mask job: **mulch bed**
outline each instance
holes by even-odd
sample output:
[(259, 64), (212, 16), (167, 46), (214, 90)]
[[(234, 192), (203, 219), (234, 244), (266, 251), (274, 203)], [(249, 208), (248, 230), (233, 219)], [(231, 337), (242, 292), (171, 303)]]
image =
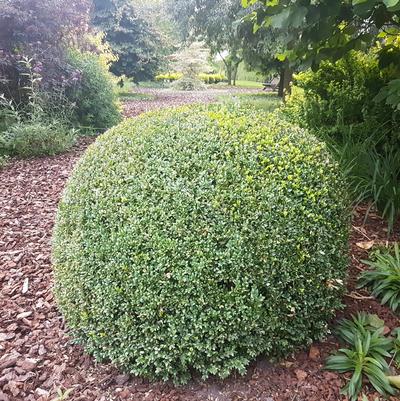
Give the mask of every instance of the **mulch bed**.
[[(67, 400), (195, 401), (205, 400), (216, 401), (322, 401), (332, 401), (346, 399), (338, 393), (344, 380), (334, 373), (323, 370), (325, 357), (338, 345), (333, 337), (321, 344), (315, 344), (309, 349), (292, 356), (285, 361), (273, 365), (262, 357), (253, 363), (244, 377), (234, 375), (226, 380), (210, 379), (204, 382), (196, 378), (187, 386), (177, 387), (167, 383), (151, 383), (140, 378), (127, 376), (108, 364), (98, 364), (79, 347), (72, 344), (54, 301), (52, 291), (52, 271), (50, 259), (51, 236), (56, 208), (66, 181), (75, 163), (93, 139), (87, 138), (81, 140), (70, 152), (59, 156), (27, 160), (13, 160), (0, 174), (0, 401), (46, 401), (56, 398), (57, 389), (73, 389)], [(353, 299), (356, 295), (369, 295), (362, 291), (354, 294), (354, 281), (364, 265), (359, 261), (367, 257), (367, 252), (358, 243), (386, 241), (385, 224), (373, 213), (363, 226), (363, 208), (359, 208), (354, 218), (351, 240), (352, 252), (352, 264), (350, 269), (349, 292), (353, 297), (346, 296), (347, 307), (344, 316), (359, 310), (376, 313), (385, 320), (390, 329), (400, 325), (398, 318), (387, 308), (372, 299)]]

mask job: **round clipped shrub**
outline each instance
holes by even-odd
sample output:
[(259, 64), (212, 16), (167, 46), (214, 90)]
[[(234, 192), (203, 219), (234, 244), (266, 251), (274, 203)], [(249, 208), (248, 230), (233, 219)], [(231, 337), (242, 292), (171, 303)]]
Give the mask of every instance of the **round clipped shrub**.
[(88, 150), (77, 166), (68, 184), (59, 208), (54, 237), (55, 292), (59, 305), (76, 340), (98, 359), (111, 361), (131, 373), (155, 379), (171, 379), (178, 383), (186, 382), (192, 374), (227, 376), (234, 370), (244, 372), (249, 362), (262, 352), (268, 356), (280, 357), (325, 335), (328, 321), (341, 305), (347, 261), (348, 210), (342, 177), (321, 143), (301, 129), (262, 113), (209, 106), (155, 112), (124, 122), (99, 138)]

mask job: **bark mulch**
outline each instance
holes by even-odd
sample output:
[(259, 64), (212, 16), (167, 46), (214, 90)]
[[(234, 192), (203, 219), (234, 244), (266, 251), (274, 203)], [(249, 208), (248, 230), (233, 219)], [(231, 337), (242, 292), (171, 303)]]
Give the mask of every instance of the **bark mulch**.
[[(128, 376), (107, 364), (98, 364), (79, 347), (72, 343), (54, 301), (52, 291), (52, 271), (50, 259), (51, 234), (57, 205), (66, 181), (74, 165), (92, 139), (82, 139), (70, 152), (59, 156), (27, 160), (12, 160), (5, 169), (0, 171), (0, 401), (44, 401), (56, 399), (58, 389), (71, 391), (66, 399), (70, 400), (195, 401), (207, 400), (212, 401), (333, 401), (346, 399), (338, 393), (345, 380), (334, 373), (323, 371), (325, 357), (338, 345), (333, 337), (293, 356), (282, 362), (273, 364), (262, 358), (253, 363), (244, 377), (234, 375), (226, 380), (210, 379), (204, 382), (196, 378), (187, 386), (177, 387), (167, 383), (151, 383), (140, 378)], [(372, 299), (364, 299), (367, 293), (354, 290), (355, 278), (364, 267), (360, 260), (367, 257), (367, 249), (369, 241), (385, 242), (387, 237), (384, 224), (376, 215), (372, 215), (363, 227), (363, 211), (360, 207), (354, 217), (351, 241), (352, 247), (352, 264), (350, 269), (349, 294), (345, 299), (347, 306), (344, 316), (359, 310), (377, 313), (391, 329), (399, 325), (398, 317)]]

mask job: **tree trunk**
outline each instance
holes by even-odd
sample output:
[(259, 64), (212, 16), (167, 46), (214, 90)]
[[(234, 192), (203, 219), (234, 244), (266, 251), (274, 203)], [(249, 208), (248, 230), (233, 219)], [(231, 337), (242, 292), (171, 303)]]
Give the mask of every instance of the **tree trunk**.
[(240, 62), (236, 64), (235, 65), (233, 69), (233, 86), (236, 86), (236, 82), (237, 78), (238, 69)]
[(290, 84), (292, 80), (293, 74), (293, 72), (291, 68), (286, 65), (281, 67), (280, 74), (280, 79), (278, 91), (278, 96), (284, 99), (285, 101), (285, 97), (290, 94), (290, 88), (291, 90)]
[(233, 75), (232, 67), (231, 63), (227, 63), (226, 65), (227, 75), (228, 85), (231, 86), (232, 84), (232, 73)]
[(288, 96), (289, 96), (291, 92), (291, 84), (293, 76), (293, 71), (290, 67), (286, 67), (285, 69), (284, 76), (283, 89), (284, 87), (284, 101), (287, 95)]
[(284, 94), (284, 68), (281, 68), (280, 73), (280, 79), (278, 89), (278, 96), (282, 98), (283, 98)]

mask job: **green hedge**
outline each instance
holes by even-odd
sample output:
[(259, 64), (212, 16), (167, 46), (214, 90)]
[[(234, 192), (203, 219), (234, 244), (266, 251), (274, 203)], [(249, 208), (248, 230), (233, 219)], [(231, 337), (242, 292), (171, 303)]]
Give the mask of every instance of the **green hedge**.
[(341, 305), (347, 263), (348, 209), (341, 175), (322, 144), (302, 130), (265, 114), (210, 106), (153, 112), (123, 123), (99, 138), (88, 150), (77, 166), (68, 184), (59, 208), (54, 236), (55, 291), (59, 305), (76, 340), (98, 359), (110, 360), (132, 374), (184, 383), (194, 371), (205, 377), (212, 375), (225, 377), (235, 370), (243, 373), (251, 360), (261, 353), (271, 356), (283, 356), (324, 336), (327, 331), (327, 322)]
[(113, 77), (109, 72), (107, 68), (101, 61), (98, 55), (87, 52), (81, 52), (77, 50), (71, 49), (68, 54), (68, 62), (72, 68), (76, 69), (80, 74), (80, 78), (75, 85), (67, 88), (66, 92), (66, 96), (69, 102), (75, 105), (72, 121), (73, 125), (88, 133), (96, 133), (104, 131), (120, 122), (121, 118), (120, 107)]

